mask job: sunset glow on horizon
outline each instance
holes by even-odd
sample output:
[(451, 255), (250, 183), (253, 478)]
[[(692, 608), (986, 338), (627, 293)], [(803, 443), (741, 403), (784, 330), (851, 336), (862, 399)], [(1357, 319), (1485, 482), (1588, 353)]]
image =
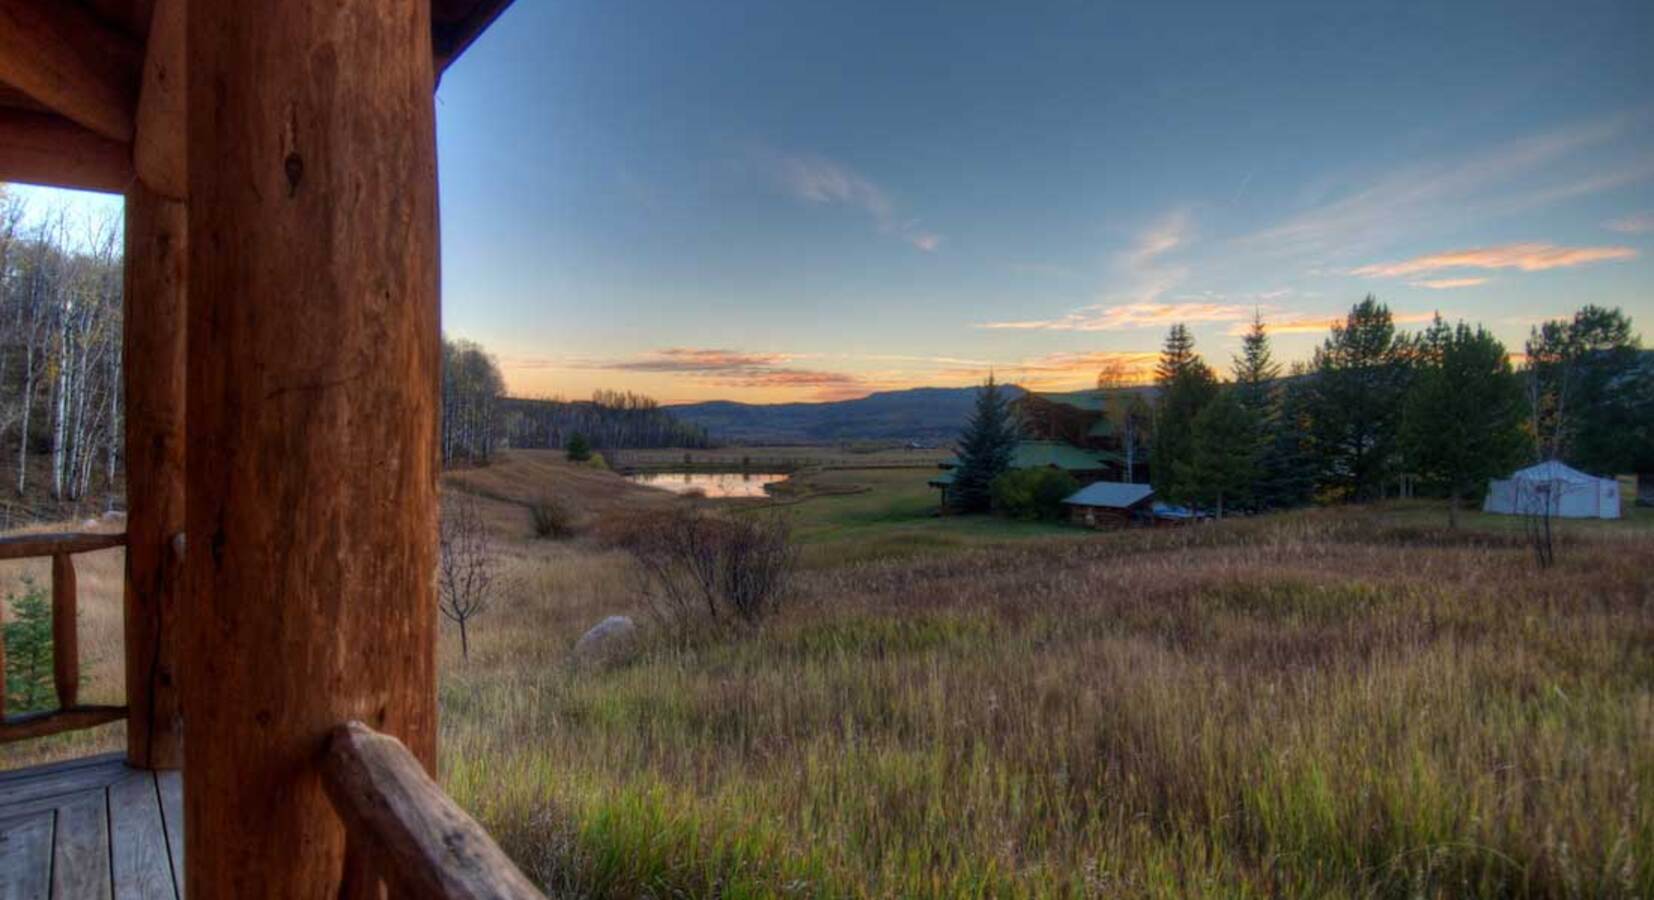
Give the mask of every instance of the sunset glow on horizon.
[(516, 4), (443, 79), (438, 103), (445, 332), (481, 343), (497, 357), (513, 394), (580, 398), (599, 388), (641, 391), (668, 403), (718, 399), (765, 402), (834, 400), (917, 386), (965, 386), (988, 376), (1047, 391), (1091, 386), (1105, 362), (1147, 378), (1167, 327), (1187, 322), (1206, 361), (1223, 374), (1254, 315), (1269, 326), (1280, 362), (1306, 361), (1332, 324), (1369, 293), (1388, 305), (1402, 330), (1423, 328), (1435, 315), (1485, 324), (1517, 355), (1531, 326), (1589, 304), (1623, 308), (1645, 332), (1654, 320), (1654, 57), (1641, 44), (1654, 29), (1654, 6), (1609, 2), (1559, 28), (1552, 7), (1448, 3), (1402, 10), (1205, 3), (1170, 8), (1082, 6), (1040, 10), (976, 5), (722, 3), (689, 11), (621, 3)]

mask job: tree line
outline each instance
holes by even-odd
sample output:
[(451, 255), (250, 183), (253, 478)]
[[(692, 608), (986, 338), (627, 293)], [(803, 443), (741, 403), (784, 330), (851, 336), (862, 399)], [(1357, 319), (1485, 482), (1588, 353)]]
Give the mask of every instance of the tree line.
[(1294, 366), (1284, 378), (1272, 357), (1267, 327), (1255, 319), (1224, 383), (1201, 358), (1185, 325), (1172, 326), (1158, 365), (1151, 473), (1156, 492), (1172, 501), (1195, 503), (1215, 510), (1284, 508), (1318, 500), (1366, 501), (1386, 494), (1424, 492), (1447, 498), (1452, 522), (1464, 501), (1478, 499), (1487, 482), (1526, 462), (1559, 459), (1600, 474), (1654, 469), (1654, 371), (1623, 311), (1587, 305), (1570, 318), (1550, 321), (1532, 329), (1520, 371), (1513, 366), (1507, 348), (1483, 326), (1437, 319), (1415, 335), (1398, 331), (1388, 308), (1370, 295), (1352, 308), (1305, 364)]
[(496, 361), (484, 348), (470, 340), (443, 338), (441, 455), (444, 467), (487, 464), (500, 447), (564, 449), (576, 438), (590, 449), (629, 449), (671, 447), (704, 448), (712, 445), (705, 429), (679, 420), (648, 396), (626, 391), (597, 390), (589, 401), (506, 397), (503, 377)]
[[(1487, 482), (1525, 463), (1557, 459), (1598, 474), (1654, 471), (1654, 354), (1646, 353), (1622, 310), (1591, 306), (1532, 328), (1519, 370), (1504, 345), (1482, 326), (1436, 319), (1418, 334), (1399, 331), (1386, 305), (1370, 296), (1353, 306), (1306, 362), (1284, 369), (1274, 358), (1267, 326), (1255, 317), (1225, 380), (1201, 357), (1185, 324), (1170, 327), (1155, 371), (1153, 403), (1106, 371), (1099, 379), (1123, 479), (1131, 481), (1146, 454), (1152, 486), (1164, 501), (1202, 506), (1221, 517), (1226, 511), (1282, 509), (1316, 502), (1361, 501), (1420, 492), (1447, 498), (1453, 525), (1463, 503), (1479, 498)], [(993, 485), (1004, 476), (1021, 429), (1010, 401), (991, 377), (979, 393), (976, 411), (960, 440), (953, 493), (967, 510), (997, 507)], [(1051, 493), (1059, 485), (1029, 482), (1000, 488)]]
[(12, 497), (0, 527), (66, 506), (73, 508), (89, 502), (113, 504), (118, 496), (123, 429), (121, 385), (122, 279), (121, 238), (118, 221), (71, 222), (61, 209), (33, 217), (21, 199), (0, 189), (0, 385), (0, 474)]
[(577, 439), (588, 447), (600, 450), (678, 447), (699, 449), (713, 446), (705, 428), (680, 420), (648, 396), (624, 391), (598, 390), (589, 401), (514, 398), (504, 401), (502, 426), (507, 442), (514, 447), (567, 448)]

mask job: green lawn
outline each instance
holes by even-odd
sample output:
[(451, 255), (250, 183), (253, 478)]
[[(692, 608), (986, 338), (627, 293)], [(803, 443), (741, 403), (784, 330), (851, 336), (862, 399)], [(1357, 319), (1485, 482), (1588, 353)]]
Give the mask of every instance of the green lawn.
[[(804, 550), (804, 564), (813, 567), (866, 560), (925, 555), (1042, 538), (1097, 539), (1099, 534), (1063, 523), (1022, 521), (987, 515), (937, 516), (938, 492), (926, 483), (935, 472), (921, 469), (847, 469), (808, 472), (795, 476), (793, 488), (803, 499), (783, 503), (781, 509), (791, 518)], [(1363, 508), (1378, 526), (1437, 529), (1448, 522), (1444, 501), (1425, 499), (1372, 504)], [(1627, 507), (1621, 520), (1555, 520), (1552, 527), (1564, 542), (1571, 535), (1645, 533), (1654, 529), (1654, 510)], [(1460, 517), (1463, 533), (1521, 534), (1526, 524), (1521, 517), (1485, 514), (1477, 510), (1463, 510)]]
[(781, 507), (791, 519), (804, 549), (804, 562), (811, 566), (943, 552), (1035, 538), (1066, 537), (1082, 541), (1095, 533), (1059, 523), (1030, 522), (985, 515), (937, 516), (938, 492), (926, 483), (936, 472), (928, 469), (861, 469), (812, 472), (801, 476), (802, 486), (814, 494)]

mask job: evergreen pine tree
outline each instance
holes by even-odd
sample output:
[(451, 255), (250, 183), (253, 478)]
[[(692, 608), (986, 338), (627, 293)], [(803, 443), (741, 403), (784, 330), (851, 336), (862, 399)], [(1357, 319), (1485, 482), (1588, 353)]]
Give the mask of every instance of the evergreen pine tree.
[(1316, 472), (1308, 435), (1309, 421), (1310, 378), (1301, 365), (1295, 365), (1289, 379), (1285, 381), (1277, 392), (1278, 404), (1275, 417), (1266, 435), (1267, 445), (1262, 461), (1258, 488), (1253, 498), (1260, 507), (1268, 509), (1282, 509), (1305, 505), (1315, 498)]
[(1524, 432), (1525, 413), (1522, 389), (1510, 366), (1505, 347), (1485, 329), (1463, 324), (1450, 328), (1438, 318), (1421, 343), (1420, 366), (1407, 397), (1405, 429), (1410, 458), (1426, 481), (1440, 487), (1449, 499), (1449, 525), (1457, 528), (1460, 500), (1477, 495), (1489, 479), (1504, 474), (1521, 459), (1526, 439)]
[(1253, 508), (1286, 505), (1284, 484), (1291, 476), (1280, 468), (1286, 462), (1274, 453), (1281, 408), (1280, 365), (1274, 361), (1269, 337), (1261, 315), (1256, 312), (1250, 327), (1243, 339), (1241, 354), (1231, 359), (1237, 401), (1250, 417), (1257, 442), (1255, 450), (1255, 479), (1246, 501)]
[(986, 383), (978, 390), (974, 412), (958, 443), (958, 463), (954, 470), (949, 502), (958, 509), (969, 512), (987, 511), (992, 503), (992, 484), (997, 477), (1009, 469), (1020, 432), (1007, 395), (991, 374)]
[(1176, 323), (1171, 326), (1164, 342), (1160, 359), (1156, 367), (1156, 384), (1163, 389), (1167, 388), (1176, 376), (1199, 359), (1194, 351), (1194, 340), (1185, 323)]
[(1201, 409), (1193, 421), (1191, 447), (1188, 460), (1176, 463), (1175, 493), (1214, 508), (1218, 519), (1222, 519), (1225, 509), (1250, 501), (1253, 484), (1257, 476), (1260, 441), (1255, 417), (1237, 400), (1236, 387), (1221, 391)]
[(1154, 439), (1151, 451), (1151, 481), (1156, 491), (1172, 502), (1194, 499), (1185, 492), (1186, 485), (1179, 477), (1179, 467), (1192, 463), (1194, 421), (1206, 404), (1216, 395), (1218, 387), (1215, 375), (1194, 351), (1193, 338), (1182, 323), (1173, 326), (1168, 334), (1157, 369), (1158, 396), (1154, 424)]
[(1370, 295), (1353, 307), (1344, 324), (1334, 324), (1331, 335), (1316, 352), (1306, 399), (1310, 441), (1321, 484), (1348, 499), (1365, 500), (1379, 496), (1384, 479), (1398, 459), (1401, 416), (1410, 372), (1413, 344), (1404, 336), (1397, 336), (1389, 309)]
[(566, 446), (566, 455), (568, 460), (575, 462), (585, 462), (591, 459), (592, 451), (589, 441), (582, 433), (576, 432), (569, 439)]
[(1274, 362), (1268, 335), (1260, 314), (1255, 313), (1253, 321), (1243, 340), (1241, 354), (1233, 358), (1232, 371), (1235, 384), (1239, 392), (1236, 400), (1262, 420), (1270, 413), (1274, 403), (1274, 382), (1279, 378), (1280, 366)]
[(7, 712), (21, 713), (51, 708), (55, 703), (55, 689), (53, 673), (53, 655), (52, 616), (46, 591), (31, 580), (24, 579), (22, 595), (8, 595), (7, 599), (12, 613), (3, 630), (5, 649), (5, 686)]

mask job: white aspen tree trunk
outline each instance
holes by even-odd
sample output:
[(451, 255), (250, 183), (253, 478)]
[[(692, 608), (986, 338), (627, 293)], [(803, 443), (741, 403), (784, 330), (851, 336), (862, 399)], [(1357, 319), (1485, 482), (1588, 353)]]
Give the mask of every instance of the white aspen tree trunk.
[(69, 362), (67, 358), (69, 349), (68, 332), (68, 317), (73, 311), (73, 300), (71, 299), (64, 314), (62, 326), (59, 330), (60, 339), (58, 357), (58, 370), (55, 385), (52, 461), (52, 498), (63, 500), (63, 479), (66, 431)]
[(27, 457), (32, 408), (35, 389), (35, 346), (32, 327), (26, 349), (24, 381), (22, 398), (23, 402), (16, 488), (20, 497), (25, 493), (27, 473)]

